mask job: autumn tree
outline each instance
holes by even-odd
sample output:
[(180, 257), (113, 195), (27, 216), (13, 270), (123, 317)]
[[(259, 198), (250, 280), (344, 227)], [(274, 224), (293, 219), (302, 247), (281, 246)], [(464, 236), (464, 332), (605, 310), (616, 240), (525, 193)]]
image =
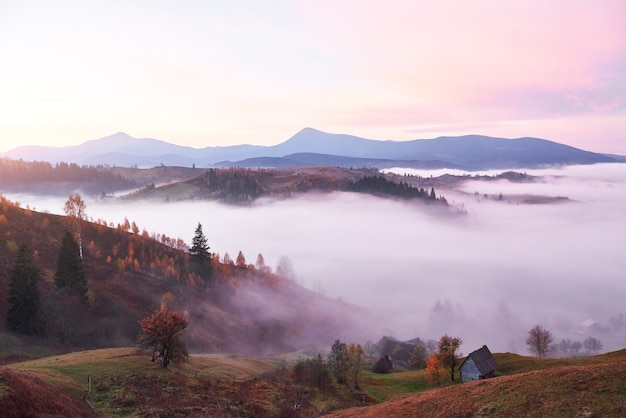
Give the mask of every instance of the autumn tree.
[(15, 260), (14, 266), (10, 276), (8, 296), (8, 310), (6, 316), (6, 325), (9, 330), (30, 335), (40, 335), (43, 333), (42, 308), (40, 300), (39, 285), (39, 270), (35, 265), (28, 247), (23, 243), (18, 249)]
[(211, 282), (213, 273), (211, 260), (212, 256), (209, 250), (208, 241), (203, 232), (201, 223), (198, 223), (192, 241), (192, 245), (189, 252), (193, 271), (199, 275), (204, 281), (206, 285)]
[(435, 384), (439, 387), (446, 375), (446, 371), (440, 362), (437, 353), (433, 353), (428, 359), (426, 363), (426, 377), (430, 384)]
[(240, 250), (236, 259), (236, 266), (239, 268), (246, 268), (247, 266), (245, 257), (242, 251)]
[(331, 348), (331, 351), (328, 357), (328, 362), (332, 372), (336, 379), (337, 383), (346, 383), (347, 381), (348, 366), (347, 349), (347, 345), (339, 340), (335, 340)]
[(269, 267), (265, 265), (265, 261), (263, 256), (260, 252), (257, 257), (256, 264), (255, 266), (258, 271), (267, 272), (269, 272), (270, 268)]
[(558, 346), (559, 350), (560, 351), (564, 353), (571, 351), (572, 342), (569, 338), (567, 339), (562, 339)]
[(185, 344), (179, 338), (189, 326), (189, 322), (182, 313), (173, 311), (169, 309), (166, 303), (162, 303), (160, 308), (152, 314), (139, 321), (142, 333), (138, 339), (138, 345), (152, 349), (152, 361), (154, 362), (158, 360), (161, 367), (166, 368), (172, 362), (177, 363), (181, 363), (188, 358), (188, 354)]
[(83, 256), (83, 252), (81, 229), (82, 223), (86, 218), (86, 205), (79, 193), (70, 195), (64, 206), (64, 211), (70, 222), (75, 229), (77, 235), (79, 247), (79, 255), (82, 260)]
[(85, 301), (87, 300), (87, 283), (82, 260), (80, 256), (79, 245), (74, 238), (72, 233), (68, 232), (63, 236), (61, 247), (57, 261), (57, 266), (54, 278), (56, 288), (76, 296)]
[(447, 367), (450, 371), (451, 380), (455, 381), (455, 369), (461, 354), (457, 351), (462, 343), (461, 339), (457, 337), (451, 337), (447, 335), (442, 336), (438, 342), (438, 351), (437, 353), (438, 359), (442, 366)]
[(346, 353), (346, 357), (348, 369), (351, 376), (353, 385), (355, 389), (359, 390), (358, 378), (363, 364), (364, 350), (360, 344), (350, 344), (347, 348)]
[(536, 325), (529, 331), (527, 336), (526, 343), (530, 351), (536, 354), (541, 358), (545, 356), (549, 350), (550, 345), (553, 341), (553, 337), (550, 331), (547, 330), (540, 325)]

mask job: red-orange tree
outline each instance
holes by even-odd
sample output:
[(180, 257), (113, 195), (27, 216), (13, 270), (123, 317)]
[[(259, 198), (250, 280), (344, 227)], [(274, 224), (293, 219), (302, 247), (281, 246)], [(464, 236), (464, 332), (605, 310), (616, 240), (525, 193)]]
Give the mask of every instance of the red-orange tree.
[(439, 361), (437, 354), (432, 354), (429, 358), (426, 363), (426, 377), (429, 382), (438, 386), (440, 386), (447, 372), (446, 371)]
[(159, 366), (166, 368), (170, 362), (180, 363), (189, 357), (185, 344), (179, 338), (189, 326), (189, 322), (182, 313), (169, 310), (166, 304), (162, 304), (160, 308), (151, 315), (138, 322), (142, 329), (142, 333), (138, 339), (138, 344), (144, 347), (148, 347), (152, 349), (152, 362), (159, 360)]

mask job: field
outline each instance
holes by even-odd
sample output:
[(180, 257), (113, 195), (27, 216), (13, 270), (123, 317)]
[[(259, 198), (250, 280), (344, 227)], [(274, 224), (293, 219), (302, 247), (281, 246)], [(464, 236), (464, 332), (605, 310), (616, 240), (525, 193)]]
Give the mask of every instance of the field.
[(16, 411), (16, 415), (73, 415), (114, 417), (199, 416), (318, 416), (328, 414), (339, 417), (418, 416), (623, 416), (626, 410), (626, 350), (578, 359), (539, 359), (511, 354), (494, 354), (499, 366), (498, 378), (463, 384), (448, 382), (442, 387), (429, 387), (423, 370), (394, 372), (386, 375), (377, 375), (366, 369), (360, 377), (361, 392), (351, 392), (348, 387), (334, 384), (324, 392), (295, 385), (291, 381), (290, 364), (302, 354), (279, 358), (255, 358), (232, 355), (192, 355), (189, 361), (178, 368), (161, 369), (151, 362), (148, 354), (133, 347), (85, 351), (8, 364), (0, 368), (0, 409)]

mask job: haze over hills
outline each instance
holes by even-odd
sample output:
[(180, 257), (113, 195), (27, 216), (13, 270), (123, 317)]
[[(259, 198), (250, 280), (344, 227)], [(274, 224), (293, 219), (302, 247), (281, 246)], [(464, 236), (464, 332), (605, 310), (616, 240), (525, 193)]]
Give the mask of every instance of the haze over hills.
[(220, 147), (207, 147), (199, 149), (172, 144), (161, 140), (148, 138), (134, 138), (122, 132), (102, 138), (88, 141), (78, 146), (60, 147), (25, 146), (16, 148), (1, 155), (9, 158), (56, 163), (62, 161), (84, 165), (104, 165), (149, 167), (161, 165), (175, 166), (220, 167), (236, 166), (243, 167), (287, 167), (309, 165), (321, 165), (345, 167), (361, 166), (384, 168), (396, 166), (426, 168), (463, 168), (468, 170), (526, 168), (554, 165), (568, 165), (623, 161), (623, 157), (594, 153), (543, 139), (531, 138), (506, 139), (475, 135), (406, 141), (389, 141), (372, 140), (349, 135), (327, 133), (310, 128), (305, 128), (283, 143), (272, 146), (243, 145)]

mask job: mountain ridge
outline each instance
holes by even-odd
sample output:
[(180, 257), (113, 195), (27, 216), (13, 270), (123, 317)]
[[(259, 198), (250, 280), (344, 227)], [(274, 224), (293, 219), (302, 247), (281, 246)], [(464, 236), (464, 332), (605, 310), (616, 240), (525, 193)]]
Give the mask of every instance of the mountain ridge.
[[(390, 162), (403, 167), (462, 168), (468, 170), (527, 168), (557, 165), (589, 164), (605, 162), (623, 162), (626, 157), (595, 153), (541, 138), (525, 137), (511, 139), (478, 135), (446, 136), (430, 139), (418, 139), (406, 141), (374, 140), (351, 135), (329, 133), (306, 127), (278, 145), (266, 146), (243, 144), (231, 146), (210, 146), (199, 148), (178, 145), (154, 138), (136, 138), (121, 132), (101, 138), (87, 141), (80, 145), (64, 147), (23, 146), (11, 150), (0, 155), (11, 158), (55, 163), (60, 161), (85, 165), (111, 165), (151, 167), (165, 165), (209, 167), (232, 166), (257, 167), (282, 167), (293, 164), (310, 165), (327, 165), (347, 167), (359, 164), (369, 167), (387, 167)], [(293, 161), (293, 155), (299, 155), (297, 161)]]

